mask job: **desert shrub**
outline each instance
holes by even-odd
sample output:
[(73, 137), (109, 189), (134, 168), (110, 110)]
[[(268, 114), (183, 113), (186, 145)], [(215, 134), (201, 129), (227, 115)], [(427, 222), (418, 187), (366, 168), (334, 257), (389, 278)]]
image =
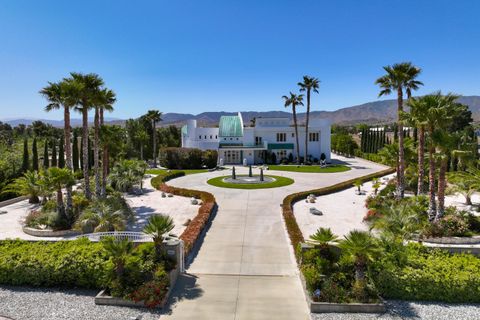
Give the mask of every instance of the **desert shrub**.
[(451, 254), (445, 251), (427, 248), (417, 244), (409, 244), (403, 249), (406, 257), (402, 262), (388, 254), (374, 263), (372, 275), (377, 288), (382, 296), (386, 298), (412, 300), (423, 300), (453, 302), (480, 302), (480, 259), (470, 254)]
[(39, 229), (41, 228), (45, 229), (58, 230), (64, 230), (64, 224), (61, 218), (59, 217), (58, 212), (49, 210), (45, 210), (31, 210), (25, 218), (24, 224), (28, 227), (33, 228)]
[(105, 285), (106, 273), (109, 262), (104, 250), (100, 244), (91, 242), (85, 239), (70, 241), (46, 242), (31, 242), (20, 240), (8, 240), (0, 241), (0, 284), (9, 285), (22, 285), (48, 287), (64, 287), (101, 288)]

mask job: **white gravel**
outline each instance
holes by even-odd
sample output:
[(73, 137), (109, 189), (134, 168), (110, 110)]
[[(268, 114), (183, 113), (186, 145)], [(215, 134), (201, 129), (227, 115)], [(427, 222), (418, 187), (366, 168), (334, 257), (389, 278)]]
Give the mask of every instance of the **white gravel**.
[(429, 320), (473, 320), (480, 319), (480, 304), (449, 304), (429, 302), (387, 301), (388, 311), (384, 314), (337, 314), (333, 313), (315, 314), (310, 315), (312, 320), (368, 320), (372, 319), (391, 320), (416, 319)]
[(94, 297), (98, 291), (84, 290), (45, 289), (33, 288), (0, 286), (0, 320), (2, 316), (17, 320), (125, 320), (136, 319), (149, 320), (159, 320), (161, 310), (154, 310), (139, 308), (118, 307), (110, 306), (99, 306), (94, 304)]

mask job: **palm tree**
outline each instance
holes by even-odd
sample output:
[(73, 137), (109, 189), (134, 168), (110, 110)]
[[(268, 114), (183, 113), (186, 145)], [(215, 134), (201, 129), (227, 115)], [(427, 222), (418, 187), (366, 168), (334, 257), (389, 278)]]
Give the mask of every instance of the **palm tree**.
[(418, 128), (417, 134), (418, 136), (417, 155), (418, 153), (418, 175), (417, 190), (417, 194), (420, 195), (424, 194), (425, 166), (425, 131), (427, 123), (426, 115), (430, 106), (424, 99), (409, 98), (408, 105), (410, 108), (410, 112), (406, 113), (404, 112), (401, 116), (402, 119), (408, 122)]
[(354, 181), (353, 184), (357, 189), (357, 193), (360, 194), (361, 192), (361, 188), (363, 185), (363, 181), (360, 179), (358, 179)]
[(472, 205), (472, 201), (471, 199), (473, 195), (476, 191), (476, 189), (467, 179), (463, 179), (463, 177), (459, 173), (461, 172), (453, 172), (448, 175), (448, 180), (452, 185), (449, 186), (447, 190), (447, 194), (453, 194), (458, 193), (464, 196), (466, 205)]
[(98, 202), (89, 208), (85, 210), (79, 218), (76, 224), (76, 229), (83, 230), (81, 231), (85, 233), (98, 232), (105, 232), (120, 231), (125, 229), (126, 224), (126, 220), (125, 213), (121, 210), (115, 210), (110, 206), (103, 202)]
[(113, 237), (106, 237), (102, 239), (102, 243), (104, 248), (112, 259), (115, 266), (115, 271), (118, 278), (122, 277), (124, 273), (126, 260), (133, 250), (134, 246), (132, 242), (128, 239), (124, 239), (120, 240), (116, 239)]
[(153, 240), (155, 244), (156, 251), (157, 257), (161, 257), (162, 251), (162, 244), (165, 234), (169, 232), (174, 229), (174, 224), (173, 220), (170, 216), (164, 215), (152, 215), (149, 219), (147, 224), (144, 229), (144, 233), (148, 234), (153, 236)]
[(304, 156), (305, 162), (308, 157), (308, 133), (309, 125), (310, 105), (311, 91), (313, 90), (314, 94), (319, 92), (318, 90), (320, 81), (316, 78), (308, 76), (304, 76), (303, 78), (303, 82), (299, 82), (298, 84), (300, 87), (300, 91), (302, 92), (306, 91), (307, 105), (306, 117), (305, 128), (305, 145)]
[(44, 177), (46, 184), (56, 191), (57, 197), (56, 196), (57, 207), (57, 211), (61, 221), (66, 223), (66, 226), (71, 226), (74, 219), (73, 212), (66, 213), (64, 204), (63, 197), (62, 189), (73, 185), (75, 182), (72, 171), (66, 168), (51, 167), (44, 173)]
[(404, 143), (403, 124), (400, 120), (400, 115), (403, 110), (403, 93), (405, 89), (407, 91), (407, 95), (411, 95), (411, 91), (417, 89), (420, 85), (424, 85), (419, 81), (415, 80), (422, 70), (409, 62), (404, 62), (396, 64), (392, 66), (385, 66), (384, 69), (387, 73), (387, 74), (377, 79), (375, 83), (379, 85), (381, 89), (379, 96), (388, 95), (392, 93), (392, 91), (396, 91), (397, 95), (398, 125), (399, 157), (397, 172), (397, 195), (400, 199), (404, 197), (404, 172), (405, 168), (404, 149)]
[(401, 205), (384, 207), (381, 212), (382, 212), (378, 219), (374, 220), (371, 226), (371, 229), (376, 229), (382, 231), (383, 235), (389, 238), (396, 238), (402, 240), (410, 239), (414, 235), (419, 233), (423, 229), (424, 223), (427, 220), (421, 218), (422, 213), (418, 213), (410, 204), (405, 204)]
[[(95, 182), (95, 193), (97, 198), (104, 196), (101, 185), (102, 185), (100, 170), (100, 158), (99, 149), (100, 139), (99, 135), (100, 131), (100, 126), (103, 125), (103, 115), (104, 111), (113, 111), (113, 104), (116, 100), (115, 94), (112, 90), (104, 89), (99, 92), (99, 93), (95, 103), (94, 128), (94, 160)], [(103, 163), (105, 164), (106, 156), (104, 151), (103, 158)], [(105, 166), (103, 166), (103, 171), (105, 171)]]
[(36, 204), (40, 202), (39, 197), (41, 193), (42, 188), (40, 183), (41, 177), (38, 172), (34, 171), (26, 171), (22, 177), (16, 179), (3, 190), (2, 193), (14, 193), (29, 197), (29, 203)]
[(88, 127), (88, 111), (96, 105), (99, 94), (104, 83), (102, 79), (96, 74), (90, 73), (92, 74), (71, 73), (71, 78), (64, 80), (71, 84), (72, 88), (72, 98), (74, 98), (75, 104), (75, 109), (82, 114), (82, 143), (83, 171), (85, 188), (84, 192), (87, 199), (91, 199), (89, 168), (89, 150)]
[(365, 274), (366, 268), (369, 262), (373, 261), (378, 252), (377, 244), (374, 237), (368, 232), (356, 230), (352, 230), (349, 234), (345, 236), (345, 239), (341, 241), (339, 245), (342, 251), (343, 256), (354, 262), (355, 270), (355, 279), (357, 283), (363, 283), (365, 280)]
[(111, 155), (116, 149), (121, 148), (122, 142), (125, 138), (124, 135), (124, 131), (122, 127), (115, 125), (102, 125), (100, 129), (100, 143), (103, 148), (103, 157), (102, 161), (103, 167), (102, 172), (101, 197), (106, 197), (106, 192), (107, 178), (110, 173), (110, 159)]
[(161, 119), (162, 114), (160, 111), (156, 110), (149, 110), (145, 116), (146, 119), (150, 121), (152, 130), (153, 130), (153, 166), (156, 167), (157, 165), (157, 148), (156, 129), (156, 124), (160, 121), (162, 121), (162, 117)]
[[(298, 95), (291, 92), (290, 91), (290, 96), (285, 96), (281, 97), (285, 100), (285, 107), (287, 107), (291, 106), (293, 115), (294, 125), (295, 130), (296, 146), (296, 152), (297, 158), (296, 160), (297, 164), (300, 164), (299, 142), (298, 131), (298, 126), (296, 112), (296, 107), (299, 106), (303, 106), (303, 96), (302, 94)], [(306, 161), (306, 159), (303, 160)]]

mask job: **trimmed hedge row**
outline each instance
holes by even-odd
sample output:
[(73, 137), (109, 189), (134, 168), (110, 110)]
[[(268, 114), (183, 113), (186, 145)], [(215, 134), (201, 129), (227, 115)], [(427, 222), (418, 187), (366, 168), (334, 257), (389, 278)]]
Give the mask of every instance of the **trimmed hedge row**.
[(87, 238), (78, 240), (51, 242), (42, 241), (36, 242), (31, 242), (23, 240), (8, 240), (0, 241), (0, 284), (9, 285), (23, 285), (49, 287), (78, 287), (96, 289), (105, 288), (110, 262), (106, 252), (101, 244), (90, 242)]
[(216, 206), (215, 198), (212, 194), (207, 192), (187, 189), (168, 186), (165, 182), (184, 175), (184, 172), (178, 172), (174, 173), (168, 173), (163, 175), (159, 175), (152, 179), (151, 184), (157, 189), (167, 193), (171, 193), (175, 195), (186, 197), (194, 197), (201, 200), (202, 204), (199, 208), (198, 213), (188, 225), (180, 237), (184, 242), (185, 248), (185, 255), (188, 255), (207, 223)]
[[(291, 194), (284, 198), (282, 206), (282, 211), (288, 233), (292, 244), (296, 252), (301, 243), (305, 242), (303, 235), (297, 223), (293, 210), (293, 206), (295, 203), (304, 199), (310, 194), (318, 196), (324, 195), (336, 192), (352, 187), (354, 182), (357, 180), (367, 181), (377, 177), (381, 177), (395, 172), (395, 168), (389, 168), (384, 170), (361, 177), (349, 180), (330, 186), (322, 188), (299, 192), (297, 193)], [(299, 257), (298, 254), (296, 254), (298, 261)]]

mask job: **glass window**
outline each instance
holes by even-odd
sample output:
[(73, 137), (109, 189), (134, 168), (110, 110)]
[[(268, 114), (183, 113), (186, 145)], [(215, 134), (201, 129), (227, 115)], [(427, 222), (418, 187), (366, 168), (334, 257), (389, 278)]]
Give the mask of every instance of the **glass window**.
[(286, 140), (286, 133), (277, 133), (276, 137), (277, 142), (285, 142)]
[(313, 142), (314, 141), (319, 141), (319, 133), (317, 132), (310, 132), (309, 135), (309, 141)]
[(199, 139), (201, 140), (201, 135), (199, 135)]

